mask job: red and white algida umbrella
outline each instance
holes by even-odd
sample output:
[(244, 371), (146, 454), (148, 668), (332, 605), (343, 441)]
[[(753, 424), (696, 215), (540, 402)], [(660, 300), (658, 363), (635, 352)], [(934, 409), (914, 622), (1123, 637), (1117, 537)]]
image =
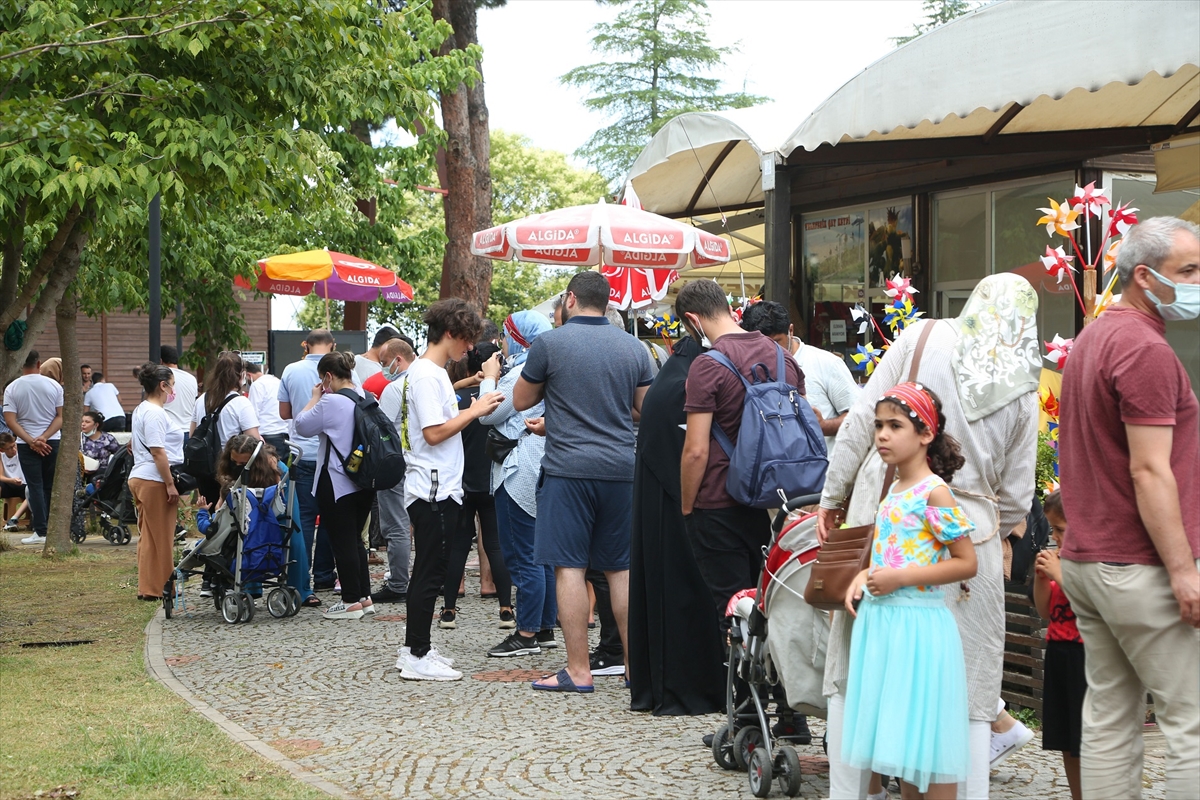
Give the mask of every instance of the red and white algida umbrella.
[(600, 266), (613, 287), (609, 304), (621, 307), (642, 307), (662, 298), (670, 284), (679, 275), (674, 272), (690, 263), (694, 266), (708, 266), (729, 262), (730, 256), (729, 243), (720, 237), (630, 205), (609, 205), (601, 201), (595, 205), (570, 207), (524, 218), (474, 233), (471, 250), (474, 254), (500, 260), (516, 259), (522, 261), (562, 266)]

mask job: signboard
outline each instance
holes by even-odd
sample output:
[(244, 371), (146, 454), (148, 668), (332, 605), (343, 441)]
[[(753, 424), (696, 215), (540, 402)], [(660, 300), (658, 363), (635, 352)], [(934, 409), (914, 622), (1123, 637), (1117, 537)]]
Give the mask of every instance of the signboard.
[(846, 321), (839, 319), (831, 319), (829, 323), (830, 343), (845, 343), (847, 339)]
[(266, 363), (266, 351), (242, 351), (240, 355), (244, 362), (262, 365)]

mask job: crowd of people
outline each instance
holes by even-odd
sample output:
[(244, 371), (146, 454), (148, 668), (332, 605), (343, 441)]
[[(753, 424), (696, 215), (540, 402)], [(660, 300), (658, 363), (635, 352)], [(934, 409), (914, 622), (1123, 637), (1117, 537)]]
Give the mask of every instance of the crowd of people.
[[(729, 597), (759, 582), (773, 514), (735, 500), (726, 440), (737, 442), (748, 397), (743, 378), (781, 380), (813, 407), (829, 460), (816, 521), (821, 541), (843, 526), (875, 525), (869, 560), (830, 619), (822, 697), (802, 701), (826, 707), (831, 797), (880, 799), (894, 776), (904, 797), (988, 797), (990, 768), (1033, 737), (1000, 700), (1005, 638), (1006, 542), (1012, 532), (1047, 523), (1057, 546), (1037, 553), (1027, 589), (1047, 621), (1042, 747), (1060, 752), (1073, 797), (1140, 797), (1142, 709), (1149, 690), (1167, 745), (1167, 797), (1200, 794), (1200, 408), (1186, 372), (1164, 337), (1165, 321), (1200, 315), (1200, 241), (1195, 224), (1157, 217), (1132, 228), (1116, 261), (1123, 298), (1080, 333), (1065, 371), (1061, 396), (1061, 488), (1035, 500), (1040, 355), (1036, 289), (1013, 273), (988, 276), (977, 285), (957, 319), (920, 320), (900, 334), (862, 387), (839, 357), (798, 339), (785, 306), (759, 301), (736, 319), (716, 282), (691, 281), (679, 293), (674, 309), (687, 334), (668, 351), (630, 335), (608, 308), (609, 286), (597, 271), (575, 274), (550, 318), (533, 311), (514, 312), (499, 331), (463, 300), (445, 299), (429, 306), (424, 350), (386, 326), (360, 356), (338, 350), (329, 330), (309, 331), (302, 356), (276, 378), (232, 352), (220, 355), (201, 393), (171, 347), (137, 373), (144, 395), (131, 417), (131, 489), (139, 507), (138, 596), (157, 601), (169, 579), (180, 496), (192, 490), (182, 466), (184, 443), (201, 423), (216, 426), (221, 468), (197, 482), (203, 527), (254, 451), (266, 454), (255, 482), (293, 481), (297, 499), (291, 582), (307, 606), (322, 607), (322, 592), (338, 594), (321, 612), (329, 620), (361, 620), (379, 604), (406, 603), (408, 624), (395, 666), (407, 681), (459, 681), (453, 658), (433, 646), (432, 628), (454, 630), (463, 572), (474, 540), (491, 576), (502, 638), (486, 656), (507, 659), (552, 651), (560, 628), (566, 666), (531, 684), (537, 691), (592, 694), (598, 675), (624, 675), (632, 709), (668, 715), (713, 713), (725, 708)], [(43, 537), (62, 419), (61, 365), (32, 354), (5, 393), (0, 490), (28, 499), (36, 544)], [(355, 481), (356, 412), (375, 400), (402, 443), (404, 478), (378, 492)], [(125, 416), (116, 390), (89, 368), (81, 449), (101, 464), (116, 452)], [(809, 741), (808, 723), (779, 688), (777, 734)], [(368, 547), (387, 550), (384, 582), (371, 586)], [(589, 651), (589, 622), (600, 618), (600, 646)]]

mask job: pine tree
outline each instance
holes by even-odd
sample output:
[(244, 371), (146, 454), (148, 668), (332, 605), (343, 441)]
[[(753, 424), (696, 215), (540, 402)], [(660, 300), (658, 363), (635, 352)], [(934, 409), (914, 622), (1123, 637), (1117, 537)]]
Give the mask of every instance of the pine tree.
[(917, 38), (923, 34), (971, 11), (981, 4), (976, 0), (924, 0), (923, 6), (926, 22), (914, 24), (914, 33), (907, 36), (896, 37), (891, 40), (899, 47)]
[(683, 112), (747, 107), (767, 100), (744, 92), (720, 93), (721, 80), (703, 75), (719, 65), (734, 48), (711, 46), (707, 32), (708, 14), (705, 0), (604, 0), (623, 8), (613, 23), (601, 23), (593, 28), (592, 50), (604, 57), (604, 61), (574, 68), (560, 78), (564, 84), (593, 90), (585, 106), (617, 118), (613, 123), (595, 133), (577, 152), (611, 182), (624, 176), (644, 146), (667, 121)]

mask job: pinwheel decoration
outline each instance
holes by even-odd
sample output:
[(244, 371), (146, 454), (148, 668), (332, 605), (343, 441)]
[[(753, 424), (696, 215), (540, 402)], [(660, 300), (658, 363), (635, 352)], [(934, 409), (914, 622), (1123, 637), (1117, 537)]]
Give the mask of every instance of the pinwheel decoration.
[(1060, 410), (1060, 404), (1058, 399), (1051, 388), (1045, 387), (1039, 390), (1039, 397), (1041, 410), (1053, 421), (1058, 421)]
[[(1036, 221), (1038, 226), (1044, 225), (1050, 237), (1056, 234), (1069, 239), (1075, 256), (1066, 255), (1063, 247), (1047, 248), (1041, 259), (1048, 273), (1061, 283), (1064, 278), (1069, 279), (1084, 315), (1084, 323), (1088, 324), (1102, 307), (1097, 302), (1097, 267), (1102, 263), (1106, 271), (1115, 267), (1117, 237), (1124, 236), (1137, 221), (1136, 209), (1127, 204), (1112, 204), (1104, 189), (1098, 189), (1093, 182), (1081, 187), (1076, 185), (1073, 196), (1059, 203), (1049, 197), (1050, 207), (1038, 209), (1044, 214)], [(1108, 224), (1098, 250), (1092, 251), (1090, 216), (1102, 216), (1106, 207), (1110, 207)], [(1082, 268), (1083, 284), (1082, 295), (1071, 274), (1078, 269), (1071, 264), (1073, 260)], [(1082, 227), (1084, 231), (1085, 249), (1081, 250), (1074, 231)], [(1085, 251), (1095, 257), (1090, 261), (1084, 255)], [(1083, 225), (1076, 221), (1081, 215), (1083, 220)]]
[(869, 343), (865, 345), (859, 344), (856, 349), (856, 352), (851, 354), (851, 359), (856, 363), (856, 369), (863, 371), (869, 377), (882, 357), (885, 349), (878, 349)]
[(869, 312), (860, 304), (857, 304), (851, 308), (853, 324), (858, 325), (857, 332), (860, 335), (866, 334), (872, 323), (872, 318)]
[(1054, 364), (1056, 369), (1061, 370), (1064, 368), (1074, 343), (1074, 339), (1064, 339), (1060, 336), (1056, 334), (1052, 341), (1044, 343), (1047, 349), (1046, 360)]
[(910, 296), (903, 299), (897, 298), (887, 309), (884, 318), (884, 323), (892, 330), (893, 334), (897, 335), (922, 316), (923, 312), (916, 309)]
[(672, 339), (676, 338), (682, 334), (682, 326), (679, 318), (669, 313), (657, 316), (651, 314), (647, 314), (647, 320), (653, 328), (654, 332), (662, 338), (669, 345)]
[(910, 279), (897, 273), (893, 278), (885, 281), (886, 289), (885, 287), (884, 294), (898, 302), (906, 300), (910, 302), (915, 298), (912, 296), (920, 291), (912, 287)]

